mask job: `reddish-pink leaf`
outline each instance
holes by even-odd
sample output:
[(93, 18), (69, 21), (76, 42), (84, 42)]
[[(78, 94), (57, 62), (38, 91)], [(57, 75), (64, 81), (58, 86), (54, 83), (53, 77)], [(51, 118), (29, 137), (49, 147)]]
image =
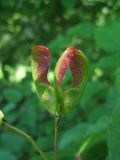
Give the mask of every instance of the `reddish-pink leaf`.
[(59, 86), (61, 86), (62, 80), (64, 76), (70, 62), (70, 58), (68, 52), (69, 54), (68, 50), (70, 49), (67, 49), (62, 55), (59, 60), (56, 66), (56, 71), (55, 69), (56, 74), (57, 82)]
[(86, 58), (83, 53), (79, 50), (72, 47), (68, 47), (70, 48), (67, 48), (60, 58), (56, 66), (55, 72), (57, 81), (59, 87), (61, 87), (62, 81), (63, 78), (68, 67), (69, 65), (70, 67), (70, 69), (72, 73), (73, 78), (72, 87), (79, 87), (80, 84), (83, 79), (84, 81), (85, 76), (86, 76), (85, 72), (86, 72), (87, 65), (86, 65), (88, 62)]
[(78, 52), (79, 52), (77, 49), (71, 48), (69, 52), (69, 54), (72, 54), (72, 58), (70, 60), (70, 68), (72, 73), (73, 79), (72, 86), (75, 87), (79, 86), (81, 79), (82, 81), (84, 69), (83, 68), (82, 59), (80, 59), (80, 56)]
[(38, 80), (43, 83), (49, 84), (47, 77), (48, 70), (50, 61), (50, 53), (49, 49), (43, 46), (37, 46), (33, 48), (32, 51), (32, 66), (33, 78), (34, 80)]

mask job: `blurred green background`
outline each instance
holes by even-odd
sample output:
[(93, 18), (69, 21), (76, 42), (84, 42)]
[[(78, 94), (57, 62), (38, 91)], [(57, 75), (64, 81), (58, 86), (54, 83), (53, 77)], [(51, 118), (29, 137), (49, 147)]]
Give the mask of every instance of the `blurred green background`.
[[(57, 61), (61, 53), (70, 45), (74, 46), (82, 50), (88, 58), (90, 62), (90, 77), (88, 83), (79, 103), (72, 112), (61, 120), (59, 127), (59, 160), (75, 160), (76, 154), (80, 154), (82, 160), (105, 160), (108, 153), (108, 149), (106, 141), (107, 129), (113, 110), (117, 105), (118, 96), (117, 89), (117, 85), (120, 77), (118, 73), (120, 73), (120, 0), (36, 0), (1, 0), (0, 3), (0, 81), (0, 108), (5, 114), (9, 122), (33, 136), (49, 156), (49, 160), (52, 160), (53, 152), (54, 128), (54, 118), (46, 111), (42, 107), (36, 95), (34, 86), (32, 82), (30, 60), (31, 48), (36, 45), (44, 45), (51, 49), (51, 67), (48, 77), (51, 81), (55, 64)], [(0, 160), (39, 160), (40, 158), (32, 146), (25, 141), (7, 134), (0, 131)], [(67, 77), (70, 76), (68, 72)]]

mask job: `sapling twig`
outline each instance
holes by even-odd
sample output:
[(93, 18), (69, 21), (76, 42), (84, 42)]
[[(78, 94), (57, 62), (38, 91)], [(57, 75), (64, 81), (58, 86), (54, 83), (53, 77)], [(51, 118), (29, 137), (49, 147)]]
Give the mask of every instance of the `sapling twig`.
[(0, 128), (1, 129), (4, 131), (14, 135), (22, 138), (26, 140), (27, 141), (32, 144), (37, 151), (39, 153), (43, 160), (48, 160), (45, 154), (36, 142), (31, 136), (27, 134), (13, 126), (8, 123), (4, 120), (4, 116), (3, 119), (1, 123)]

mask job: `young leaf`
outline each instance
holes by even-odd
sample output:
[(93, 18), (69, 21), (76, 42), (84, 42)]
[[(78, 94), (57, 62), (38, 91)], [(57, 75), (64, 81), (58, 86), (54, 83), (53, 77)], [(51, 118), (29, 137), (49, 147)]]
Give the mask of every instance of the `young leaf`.
[(48, 110), (51, 114), (58, 115), (56, 108), (55, 94), (54, 91), (53, 87), (47, 85), (42, 83), (41, 85), (39, 82), (35, 82), (36, 90), (37, 90), (37, 94), (39, 98), (40, 101), (44, 107), (44, 108)]
[(32, 70), (33, 80), (36, 81), (36, 80), (40, 82), (41, 83), (49, 84), (47, 77), (48, 70), (50, 61), (50, 53), (49, 49), (43, 46), (37, 46), (33, 48), (32, 51), (32, 59), (31, 57), (32, 65)]
[(73, 80), (72, 87), (75, 88), (79, 87), (80, 84), (84, 82), (87, 77), (88, 61), (84, 54), (79, 50), (72, 47), (70, 47), (65, 50), (65, 51), (59, 59), (55, 69), (55, 73), (57, 81), (59, 87), (61, 87), (62, 83), (62, 80), (69, 65), (71, 70), (71, 71), (73, 78)]
[(43, 46), (37, 46), (33, 48), (32, 51), (31, 64), (32, 62), (32, 72), (33, 78), (36, 88), (37, 93), (40, 100), (44, 107), (45, 108), (51, 113), (54, 114), (56, 114), (55, 103), (54, 89), (53, 88), (48, 81), (47, 76), (50, 60), (50, 53), (49, 49)]
[(61, 89), (62, 83), (63, 78), (68, 67), (69, 65), (72, 74), (73, 80), (71, 88), (65, 91), (63, 91), (63, 95), (64, 101), (62, 109), (62, 113), (65, 114), (72, 110), (71, 109), (75, 107), (78, 102), (82, 92), (85, 86), (88, 76), (88, 61), (84, 54), (79, 50), (72, 47), (68, 47), (70, 48), (67, 48), (58, 61), (58, 62), (55, 69), (55, 74), (57, 82), (59, 89)]

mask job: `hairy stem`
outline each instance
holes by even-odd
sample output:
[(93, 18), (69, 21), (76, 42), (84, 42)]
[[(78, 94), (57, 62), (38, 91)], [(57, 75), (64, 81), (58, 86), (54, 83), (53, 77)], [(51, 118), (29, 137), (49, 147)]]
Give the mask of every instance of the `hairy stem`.
[(57, 145), (58, 141), (58, 125), (60, 118), (61, 117), (56, 116), (55, 119), (55, 129), (54, 142), (54, 160), (58, 160), (58, 149)]
[(38, 152), (42, 158), (44, 160), (48, 160), (45, 154), (38, 145), (32, 137), (22, 131), (11, 125), (5, 122), (3, 122), (3, 123), (0, 127), (1, 129), (9, 133), (20, 137), (31, 143)]

